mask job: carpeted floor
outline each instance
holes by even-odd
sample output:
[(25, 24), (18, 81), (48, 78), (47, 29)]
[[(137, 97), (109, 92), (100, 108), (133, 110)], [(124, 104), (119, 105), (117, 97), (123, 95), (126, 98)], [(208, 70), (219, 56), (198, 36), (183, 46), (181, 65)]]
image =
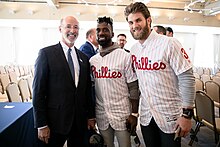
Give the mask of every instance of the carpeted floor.
[[(197, 135), (197, 137), (198, 141), (196, 142), (195, 140), (192, 146), (193, 147), (216, 147), (215, 139), (214, 135), (214, 131), (213, 131), (205, 126), (202, 126), (200, 129), (200, 130)], [(188, 144), (190, 140), (190, 136), (189, 135), (185, 138), (182, 138), (182, 147), (189, 147), (189, 145)], [(193, 125), (193, 130), (195, 127), (195, 125)]]
[[(195, 140), (192, 146), (193, 147), (216, 147), (214, 135), (214, 132), (208, 128), (204, 126), (203, 125), (197, 135), (198, 141), (196, 142)], [(186, 138), (182, 138), (181, 145), (183, 147), (189, 147), (188, 142), (189, 144), (190, 138), (189, 134)], [(140, 147), (147, 147), (144, 144), (143, 139), (141, 133), (140, 129), (139, 131), (138, 129), (137, 133), (142, 143)], [(195, 122), (193, 122), (193, 130), (195, 127)], [(133, 143), (132, 147), (136, 147)]]
[[(200, 130), (197, 135), (198, 141), (196, 142), (195, 140), (192, 146), (193, 147), (216, 147), (214, 135), (214, 132), (208, 128), (204, 126), (203, 125), (200, 129)], [(190, 138), (189, 134), (186, 138), (182, 138), (181, 145), (183, 147), (189, 147), (188, 142), (189, 144)], [(138, 136), (141, 142), (141, 145), (138, 147), (146, 147), (143, 140), (139, 126), (138, 125), (137, 132)], [(135, 143), (132, 140), (133, 144), (132, 142), (132, 147), (136, 147)], [(115, 147), (118, 147), (117, 141), (115, 141)], [(193, 122), (193, 130), (195, 127), (195, 122)], [(63, 146), (66, 147), (66, 144)]]

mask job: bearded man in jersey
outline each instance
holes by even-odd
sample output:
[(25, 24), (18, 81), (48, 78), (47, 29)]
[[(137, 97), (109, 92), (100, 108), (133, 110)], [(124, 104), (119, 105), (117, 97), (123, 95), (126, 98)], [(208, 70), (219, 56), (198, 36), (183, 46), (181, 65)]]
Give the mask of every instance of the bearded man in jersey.
[(140, 114), (140, 119), (142, 135), (145, 143), (147, 147), (181, 147), (181, 138), (175, 139), (175, 131), (178, 137), (185, 137), (189, 132), (192, 126), (191, 121), (193, 114), (193, 107), (195, 95), (195, 81), (192, 70), (192, 64), (187, 54), (179, 41), (173, 38), (157, 34), (154, 29), (151, 32), (151, 23), (152, 21), (150, 13), (146, 5), (140, 2), (130, 4), (126, 7), (124, 13), (130, 28), (130, 31), (134, 39), (138, 40), (138, 42), (134, 44), (130, 51), (132, 55), (132, 62), (138, 78), (141, 95)]
[[(130, 134), (131, 133), (135, 132), (136, 127), (137, 123), (138, 111), (139, 98), (137, 77), (132, 67), (130, 54), (124, 50), (123, 50), (115, 43), (111, 41), (114, 36), (113, 27), (113, 20), (109, 17), (99, 17), (97, 21), (97, 29), (96, 27), (97, 40), (100, 46), (100, 52), (94, 56), (90, 58), (92, 76), (93, 76), (95, 82), (96, 104), (96, 119), (98, 128), (100, 132), (104, 139), (105, 144), (109, 147), (114, 147), (114, 136), (116, 136), (118, 142), (120, 147), (131, 147)], [(126, 127), (126, 123), (130, 127)]]

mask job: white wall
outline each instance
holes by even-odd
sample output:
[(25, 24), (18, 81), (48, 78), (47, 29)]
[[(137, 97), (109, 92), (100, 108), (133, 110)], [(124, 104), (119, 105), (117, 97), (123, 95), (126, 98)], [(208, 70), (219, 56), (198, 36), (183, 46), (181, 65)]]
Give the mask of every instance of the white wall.
[[(59, 20), (22, 20), (0, 19), (0, 42), (1, 46), (0, 51), (0, 65), (8, 64), (12, 63), (17, 64), (28, 64), (26, 65), (34, 64), (39, 49), (49, 45), (58, 43), (60, 38), (60, 34), (58, 28), (59, 24)], [(216, 39), (216, 35), (218, 35), (217, 38), (220, 34), (220, 28), (210, 27), (188, 26), (181, 26), (169, 25), (174, 31), (174, 37), (178, 39), (183, 45), (190, 57), (195, 66), (212, 67), (214, 66), (214, 50), (216, 50), (216, 43), (219, 44), (218, 39)], [(127, 41), (126, 48), (129, 49), (136, 41), (132, 37), (129, 31), (128, 23), (124, 22), (114, 22), (114, 31), (115, 35), (112, 41), (116, 41), (117, 34), (122, 33), (127, 34)], [(96, 21), (80, 21), (80, 34), (75, 44), (75, 46), (79, 48), (85, 41), (85, 35), (87, 30), (93, 27), (96, 27)], [(165, 27), (167, 27), (167, 25), (159, 24)], [(153, 26), (157, 24), (152, 24)]]

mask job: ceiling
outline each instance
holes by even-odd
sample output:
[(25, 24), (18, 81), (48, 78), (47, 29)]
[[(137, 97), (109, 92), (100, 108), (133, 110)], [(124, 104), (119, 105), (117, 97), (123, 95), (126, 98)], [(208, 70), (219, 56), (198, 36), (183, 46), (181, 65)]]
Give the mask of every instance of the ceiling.
[[(136, 0), (0, 0), (0, 18), (5, 19), (48, 19), (50, 20), (59, 19), (64, 16), (69, 15), (74, 15), (80, 20), (85, 21), (92, 21), (96, 20), (98, 16), (104, 16), (104, 15), (112, 17), (116, 21), (120, 22), (124, 22), (125, 20), (123, 13), (125, 6), (126, 6), (135, 1)], [(220, 0), (137, 0), (145, 3), (149, 8), (153, 19), (153, 23), (158, 24), (169, 24), (182, 25), (211, 26), (220, 27)]]

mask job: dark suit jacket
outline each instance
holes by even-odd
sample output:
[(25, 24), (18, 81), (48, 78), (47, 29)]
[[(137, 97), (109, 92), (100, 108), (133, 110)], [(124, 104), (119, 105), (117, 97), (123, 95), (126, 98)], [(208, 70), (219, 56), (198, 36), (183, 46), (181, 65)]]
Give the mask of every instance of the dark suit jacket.
[(35, 123), (36, 128), (48, 125), (50, 129), (57, 133), (66, 134), (70, 131), (73, 123), (83, 130), (87, 127), (87, 118), (95, 118), (94, 108), (91, 101), (91, 86), (90, 69), (90, 65), (87, 57), (82, 53), (75, 48), (80, 68), (79, 80), (77, 89), (72, 78), (70, 70), (64, 53), (60, 43), (58, 44), (41, 49), (35, 64), (35, 74), (33, 84), (33, 103)]
[(87, 42), (80, 47), (80, 51), (81, 51), (88, 56), (89, 59), (97, 53), (95, 49), (93, 48), (92, 44), (87, 41), (85, 41)]

